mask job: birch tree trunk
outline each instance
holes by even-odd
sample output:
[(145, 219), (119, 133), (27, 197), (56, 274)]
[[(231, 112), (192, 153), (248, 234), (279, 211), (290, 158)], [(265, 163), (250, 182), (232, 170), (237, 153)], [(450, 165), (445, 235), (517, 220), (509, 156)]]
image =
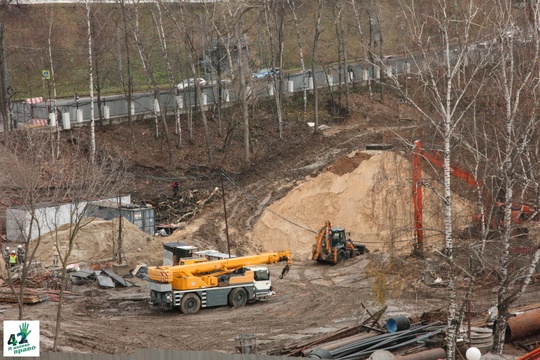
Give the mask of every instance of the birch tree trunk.
[[(539, 135), (537, 130), (540, 124), (536, 111), (540, 103), (538, 68), (540, 64), (540, 42), (536, 25), (539, 19), (539, 5), (537, 1), (531, 2), (530, 13), (532, 20), (522, 34), (515, 32), (517, 20), (512, 4), (500, 1), (496, 13), (498, 39), (496, 48), (499, 60), (494, 72), (502, 106), (501, 116), (504, 120), (504, 130), (498, 143), (503, 145), (498, 149), (500, 161), (500, 176), (504, 189), (503, 204), (504, 213), (500, 243), (500, 256), (497, 268), (498, 278), (497, 304), (498, 315), (495, 323), (493, 353), (502, 354), (508, 320), (511, 315), (509, 309), (513, 302), (521, 296), (529, 284), (539, 259), (540, 251), (536, 250), (528, 260), (528, 264), (517, 271), (512, 271), (510, 250), (516, 228), (516, 221), (523, 215), (514, 215), (513, 211), (529, 197), (525, 195), (532, 186), (533, 193), (538, 193), (537, 179), (539, 175), (533, 163), (538, 163), (529, 149), (536, 147), (533, 142)], [(522, 37), (528, 38), (526, 50), (517, 43)], [(501, 225), (496, 217), (497, 226)], [(523, 216), (529, 216), (526, 212)]]
[[(133, 115), (131, 109), (133, 90), (133, 85), (132, 66), (130, 46), (128, 27), (129, 29), (129, 11), (126, 7), (125, 0), (117, 0), (121, 8), (124, 37), (124, 41), (126, 58), (126, 76), (124, 76), (124, 71), (121, 58), (121, 49), (118, 50), (119, 56), (119, 74), (121, 83), (126, 96), (127, 106), (128, 123), (131, 134), (132, 145), (135, 146), (135, 136), (132, 124), (133, 122)], [(118, 47), (120, 48), (120, 45), (118, 41)]]
[(96, 152), (95, 129), (95, 121), (94, 98), (93, 69), (92, 46), (92, 28), (91, 9), (90, 0), (86, 0), (86, 16), (87, 26), (88, 56), (88, 66), (89, 82), (90, 104), (90, 148), (91, 163), (94, 163), (95, 159)]
[(58, 117), (57, 106), (56, 86), (55, 75), (53, 58), (52, 51), (52, 46), (51, 42), (52, 38), (52, 32), (54, 12), (51, 7), (48, 13), (49, 27), (47, 43), (48, 45), (48, 56), (50, 72), (50, 79), (46, 80), (52, 82), (52, 99), (49, 99), (51, 106), (49, 110), (49, 117), (51, 116), (50, 113), (53, 113), (56, 121), (56, 127), (53, 129), (56, 129), (56, 142), (51, 142), (52, 147), (53, 151), (53, 159), (59, 158), (60, 154), (60, 126)]
[(321, 31), (320, 25), (321, 19), (324, 0), (318, 0), (318, 5), (317, 12), (315, 20), (315, 31), (313, 44), (312, 57), (312, 61), (311, 68), (313, 80), (314, 108), (314, 133), (318, 133), (319, 129), (318, 100), (318, 93), (316, 76), (317, 58), (317, 51), (319, 38)]
[[(473, 1), (467, 1), (460, 7), (456, 7), (444, 0), (436, 0), (427, 5), (413, 1), (401, 3), (405, 30), (408, 34), (410, 52), (415, 54), (414, 58), (419, 71), (415, 79), (421, 96), (416, 97), (404, 91), (397, 77), (390, 73), (387, 78), (392, 87), (396, 90), (424, 117), (431, 122), (443, 149), (443, 192), (442, 196), (443, 216), (444, 257), (448, 267), (448, 328), (446, 336), (446, 359), (453, 360), (456, 354), (456, 339), (462, 317), (459, 313), (456, 283), (457, 268), (454, 262), (454, 237), (452, 219), (452, 173), (451, 162), (454, 143), (463, 137), (457, 130), (463, 119), (470, 114), (482, 88), (482, 77), (486, 59), (481, 57), (478, 62), (467, 68), (466, 78), (461, 72), (471, 50), (467, 44), (477, 41), (473, 36), (485, 36), (481, 33), (485, 28), (477, 16), (480, 10)], [(371, 55), (378, 63), (382, 63), (382, 53), (376, 60), (372, 50)], [(372, 8), (370, 17), (373, 28), (374, 15)], [(435, 44), (439, 52), (433, 53)], [(431, 30), (438, 34), (433, 38)], [(459, 29), (454, 25), (460, 23)], [(456, 81), (461, 77), (461, 82)]]
[[(364, 54), (364, 59), (365, 63), (370, 57), (369, 47), (365, 45), (365, 38), (364, 33), (362, 29), (360, 16), (358, 12), (358, 10), (356, 6), (356, 0), (351, 0), (351, 2), (358, 30), (361, 45), (364, 50), (363, 52)], [(364, 75), (362, 74), (362, 79)], [(369, 80), (368, 82), (368, 87), (369, 85)], [(371, 91), (370, 89), (370, 93), (371, 95)], [(367, 71), (367, 69), (364, 70)]]
[(350, 105), (349, 82), (350, 82), (349, 75), (349, 68), (347, 50), (347, 38), (346, 33), (344, 28), (343, 9), (340, 13), (340, 24), (341, 40), (341, 44), (343, 55), (343, 67), (345, 90), (345, 102), (347, 111), (349, 111)]
[[(156, 25), (156, 28), (160, 42), (162, 53), (164, 58), (168, 76), (169, 82), (169, 86), (174, 89), (176, 84), (171, 64), (168, 47), (167, 38), (163, 24), (163, 16), (160, 2), (156, 2), (155, 4), (157, 12), (157, 17), (152, 11), (152, 16)], [(178, 136), (177, 146), (180, 147), (182, 146), (182, 132), (180, 118), (180, 108), (182, 107), (179, 96), (175, 91), (174, 97), (175, 96), (176, 105), (175, 110), (175, 132)], [(168, 127), (165, 118), (163, 125), (168, 133)], [(168, 137), (169, 135), (165, 135)]]

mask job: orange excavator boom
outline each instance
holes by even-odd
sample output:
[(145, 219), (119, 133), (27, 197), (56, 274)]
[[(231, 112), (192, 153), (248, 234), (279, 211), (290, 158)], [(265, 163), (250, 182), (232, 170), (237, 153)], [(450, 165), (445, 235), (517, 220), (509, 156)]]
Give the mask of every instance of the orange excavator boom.
[[(416, 247), (419, 251), (423, 251), (424, 236), (423, 235), (423, 204), (422, 179), (422, 160), (425, 159), (438, 168), (444, 168), (444, 159), (438, 154), (426, 151), (427, 150), (422, 149), (422, 144), (420, 140), (416, 140), (414, 143), (412, 162), (412, 187), (414, 211), (414, 223), (416, 243)], [(455, 166), (450, 165), (450, 173), (454, 176), (472, 186), (472, 187), (479, 188), (483, 185), (482, 181), (478, 179), (473, 175)]]

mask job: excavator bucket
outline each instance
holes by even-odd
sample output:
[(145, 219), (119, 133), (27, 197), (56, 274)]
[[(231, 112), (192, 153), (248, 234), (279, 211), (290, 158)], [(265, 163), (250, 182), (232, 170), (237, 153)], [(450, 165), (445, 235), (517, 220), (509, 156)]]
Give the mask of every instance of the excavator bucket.
[(283, 279), (288, 273), (290, 269), (290, 264), (287, 264), (283, 269), (280, 276), (278, 277), (281, 279)]

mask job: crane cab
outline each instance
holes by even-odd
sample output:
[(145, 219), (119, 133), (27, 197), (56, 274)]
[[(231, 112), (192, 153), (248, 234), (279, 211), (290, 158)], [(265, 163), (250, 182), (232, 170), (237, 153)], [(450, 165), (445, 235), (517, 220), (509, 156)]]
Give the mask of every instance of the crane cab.
[(256, 297), (258, 299), (263, 299), (269, 296), (274, 294), (272, 288), (270, 276), (270, 271), (267, 267), (253, 266), (245, 267), (246, 270), (253, 271), (254, 277), (254, 282)]

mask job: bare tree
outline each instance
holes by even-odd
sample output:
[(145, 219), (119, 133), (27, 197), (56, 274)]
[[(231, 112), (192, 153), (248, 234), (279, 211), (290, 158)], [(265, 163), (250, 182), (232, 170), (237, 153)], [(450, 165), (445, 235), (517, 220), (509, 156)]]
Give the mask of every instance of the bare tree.
[[(230, 16), (235, 13), (229, 9), (228, 5), (224, 6), (215, 3), (210, 7), (205, 7), (207, 16), (212, 26), (213, 31), (217, 36), (217, 40), (215, 45), (217, 48), (217, 60), (215, 65), (218, 75), (218, 88), (220, 91), (218, 98), (218, 112), (220, 112), (218, 119), (218, 129), (220, 136), (222, 135), (221, 114), (221, 103), (222, 101), (221, 90), (225, 90), (228, 93), (234, 91), (239, 99), (241, 98), (240, 93), (247, 83), (240, 83), (240, 72), (236, 71), (235, 58), (243, 53), (244, 49), (244, 44), (237, 44), (231, 26)], [(227, 126), (229, 130), (226, 132), (226, 136), (224, 140), (223, 150), (227, 149), (232, 137), (231, 130), (235, 128), (239, 122), (234, 118), (228, 120)], [(224, 72), (230, 78), (231, 82), (223, 87), (221, 81)]]
[(0, 89), (0, 114), (2, 118), (3, 124), (3, 128), (5, 133), (9, 132), (10, 128), (10, 124), (9, 111), (8, 107), (9, 105), (8, 96), (9, 98), (8, 89), (9, 84), (8, 80), (7, 65), (7, 60), (4, 41), (4, 23), (0, 20), (0, 79), (3, 85)]
[(94, 78), (94, 85), (97, 108), (97, 124), (102, 126), (105, 118), (104, 107), (106, 103), (103, 97), (103, 92), (117, 73), (113, 61), (116, 56), (118, 56), (117, 64), (121, 70), (123, 66), (121, 50), (119, 51), (120, 42), (119, 39), (119, 29), (117, 25), (115, 17), (118, 13), (115, 11), (104, 11), (99, 7), (94, 9), (92, 32), (93, 42)]
[(341, 40), (341, 46), (343, 54), (343, 76), (344, 78), (343, 82), (345, 89), (345, 101), (347, 112), (350, 106), (349, 85), (350, 79), (347, 47), (347, 39), (346, 32), (344, 27), (344, 23), (343, 8), (340, 12), (340, 19), (339, 17)]
[[(161, 118), (161, 121), (169, 155), (169, 167), (172, 167), (174, 163), (174, 155), (172, 142), (170, 138), (168, 126), (165, 114), (165, 111), (161, 111), (163, 104), (161, 104), (159, 95), (160, 93), (158, 83), (156, 79), (153, 63), (151, 60), (151, 55), (152, 51), (147, 48), (144, 44), (139, 24), (139, 16), (137, 8), (135, 6), (135, 12), (134, 19), (130, 19), (130, 23), (134, 37), (146, 78), (148, 87), (152, 91), (154, 99), (154, 111), (155, 137), (159, 139), (159, 123), (158, 118)], [(157, 23), (158, 33), (162, 27), (162, 23)]]
[[(397, 77), (387, 71), (389, 82), (431, 124), (439, 139), (443, 157), (443, 192), (441, 196), (444, 212), (444, 257), (449, 266), (448, 283), (448, 329), (446, 338), (447, 348), (447, 359), (455, 359), (456, 339), (459, 327), (458, 294), (455, 281), (457, 269), (454, 262), (454, 238), (452, 222), (452, 194), (451, 161), (453, 148), (460, 134), (456, 132), (456, 128), (470, 112), (482, 87), (482, 78), (485, 60), (481, 58), (474, 64), (469, 64), (466, 73), (462, 72), (472, 52), (470, 45), (483, 36), (482, 17), (478, 15), (482, 9), (473, 1), (466, 1), (457, 6), (445, 1), (433, 1), (428, 6), (413, 0), (406, 2), (401, 2), (403, 19), (406, 29), (410, 52), (414, 55), (417, 67), (418, 95), (413, 96), (404, 92)], [(376, 63), (383, 64), (380, 54)], [(469, 276), (470, 282), (475, 279)]]
[(49, 96), (51, 96), (50, 91), (51, 81), (52, 83), (52, 99), (48, 99), (49, 101), (49, 109), (48, 113), (50, 119), (52, 113), (56, 122), (56, 126), (53, 128), (51, 128), (51, 135), (54, 128), (56, 131), (56, 147), (52, 141), (52, 146), (51, 150), (53, 154), (53, 158), (59, 156), (60, 146), (59, 147), (60, 137), (60, 130), (61, 130), (58, 117), (57, 102), (57, 91), (56, 84), (51, 40), (52, 40), (52, 32), (54, 20), (54, 12), (52, 7), (47, 7), (47, 11), (49, 24), (49, 28), (47, 40), (47, 44), (49, 65), (50, 75), (50, 79), (47, 79), (47, 84), (49, 88)]
[[(21, 204), (18, 208), (9, 210), (11, 228), (18, 232), (18, 236), (13, 239), (23, 245), (26, 253), (25, 265), (20, 270), (18, 277), (20, 281), (17, 289), (14, 284), (14, 273), (7, 271), (2, 275), (13, 292), (16, 296), (19, 310), (19, 319), (24, 319), (24, 304), (23, 300), (30, 269), (29, 265), (33, 262), (40, 243), (40, 237), (44, 228), (41, 222), (42, 216), (39, 209), (39, 205), (47, 200), (51, 188), (48, 184), (53, 184), (50, 178), (45, 180), (46, 173), (45, 169), (48, 163), (52, 163), (53, 159), (48, 156), (51, 144), (50, 137), (47, 133), (35, 133), (28, 132), (18, 134), (9, 138), (5, 145), (0, 148), (0, 165), (3, 170), (0, 174), (0, 189), (10, 201), (7, 205), (12, 203)], [(24, 154), (39, 154), (31, 157), (25, 157)]]
[(295, 0), (287, 0), (290, 9), (293, 17), (295, 30), (298, 44), (299, 51), (299, 55), (301, 66), (302, 73), (303, 95), (303, 103), (304, 117), (307, 111), (307, 84), (306, 69), (304, 59), (304, 52), (302, 42), (301, 32), (300, 25), (300, 21), (299, 21), (296, 9), (297, 5)]
[[(169, 52), (167, 34), (166, 34), (163, 20), (163, 16), (160, 2), (156, 2), (155, 5), (157, 13), (156, 15), (151, 9), (151, 14), (157, 31), (162, 53), (165, 63), (169, 82), (169, 86), (173, 89), (175, 89), (174, 84), (176, 83), (170, 59)], [(180, 147), (182, 143), (182, 135), (180, 119), (180, 103), (175, 108), (175, 131), (178, 136), (178, 146)], [(165, 130), (167, 139), (169, 138), (167, 124), (164, 111), (161, 111), (162, 117), (163, 125), (166, 126)], [(170, 153), (172, 153), (172, 146), (170, 149)], [(177, 102), (180, 101), (176, 96)], [(168, 145), (170, 142), (168, 139)]]
[[(501, 121), (501, 128), (491, 133), (489, 145), (496, 160), (496, 167), (493, 171), (500, 180), (501, 193), (498, 200), (503, 202), (503, 217), (501, 227), (499, 243), (500, 255), (495, 269), (498, 276), (498, 284), (497, 299), (498, 315), (495, 323), (493, 353), (502, 353), (511, 304), (521, 296), (530, 282), (540, 257), (539, 248), (527, 259), (527, 265), (521, 267), (516, 271), (512, 269), (512, 258), (510, 250), (515, 237), (516, 219), (527, 218), (530, 214), (525, 213), (523, 208), (528, 199), (534, 198), (527, 194), (538, 194), (537, 171), (539, 158), (530, 149), (537, 144), (539, 120), (537, 112), (540, 104), (540, 80), (538, 76), (540, 61), (540, 41), (536, 27), (540, 18), (538, 2), (532, 2), (530, 15), (532, 19), (523, 19), (524, 13), (516, 12), (511, 3), (504, 1), (497, 1), (493, 19), (497, 36), (494, 48), (494, 56), (497, 60), (494, 64), (490, 79), (497, 90), (493, 97), (499, 105), (494, 109), (501, 109), (497, 114)], [(514, 215), (515, 204), (520, 204), (522, 214)]]
[[(117, 55), (119, 79), (126, 97), (128, 110), (127, 112), (129, 129), (131, 129), (131, 136), (133, 145), (135, 145), (135, 140), (132, 123), (133, 121), (131, 107), (133, 96), (133, 83), (131, 51), (130, 36), (129, 37), (130, 32), (129, 27), (130, 10), (127, 6), (125, 0), (118, 0), (118, 4), (120, 5), (122, 18), (122, 28), (124, 37), (123, 42), (125, 49), (126, 66), (124, 70), (122, 55), (122, 49), (120, 41), (119, 31), (117, 30), (117, 41), (118, 55)], [(117, 29), (120, 28), (117, 24)]]
[[(42, 248), (43, 240), (52, 236), (61, 252), (62, 284), (66, 284), (66, 267), (69, 261), (69, 255), (76, 241), (78, 230), (93, 220), (87, 218), (87, 211), (91, 201), (105, 197), (115, 197), (123, 188), (124, 182), (128, 180), (123, 164), (117, 160), (119, 156), (100, 151), (92, 162), (88, 152), (88, 139), (84, 131), (79, 138), (74, 132), (74, 142), (62, 142), (60, 154), (67, 154), (67, 156), (52, 157), (49, 151), (52, 139), (47, 133), (30, 131), (19, 132), (0, 147), (0, 165), (3, 170), (0, 175), (0, 190), (11, 203), (21, 204), (8, 210), (12, 241), (18, 241), (23, 247), (26, 255), (22, 265), (1, 274), (16, 297), (19, 309), (19, 320), (25, 317), (24, 300), (29, 277), (41, 272), (43, 264), (35, 262), (37, 254), (43, 252)], [(57, 344), (60, 328), (64, 288), (61, 284), (55, 335), (55, 349)], [(58, 237), (58, 227), (67, 216), (69, 240)]]
[(238, 48), (238, 60), (239, 80), (241, 85), (240, 89), (242, 109), (242, 116), (244, 128), (244, 162), (248, 163), (250, 160), (251, 149), (250, 145), (251, 141), (250, 132), (250, 124), (248, 112), (248, 88), (246, 84), (247, 83), (245, 78), (246, 74), (245, 54), (244, 53), (242, 44), (244, 39), (242, 35), (242, 17), (247, 11), (251, 10), (251, 7), (242, 6), (237, 8), (233, 17), (234, 21), (234, 26), (233, 31), (235, 40)]
[[(118, 196), (118, 200), (127, 178), (123, 164), (117, 161), (115, 156), (103, 150), (96, 154), (95, 158), (91, 161), (84, 156), (84, 150), (81, 145), (71, 149), (71, 154), (80, 156), (73, 156), (68, 159), (64, 159), (66, 171), (62, 173), (61, 182), (62, 186), (53, 194), (55, 198), (61, 198), (70, 204), (69, 219), (67, 237), (59, 237), (57, 227), (53, 233), (56, 250), (59, 255), (59, 264), (61, 268), (60, 285), (53, 350), (58, 349), (62, 318), (62, 309), (65, 287), (68, 281), (67, 269), (73, 249), (76, 244), (80, 230), (91, 223), (94, 218), (89, 218), (90, 212), (94, 204), (93, 199), (113, 198)], [(121, 244), (118, 244), (119, 251), (121, 252)]]
[[(283, 122), (282, 99), (282, 83), (283, 73), (281, 70), (278, 76), (274, 70), (274, 69), (278, 68), (282, 69), (283, 65), (283, 53), (284, 41), (283, 37), (284, 27), (284, 2), (264, 2), (264, 11), (266, 27), (269, 39), (269, 46), (271, 58), (271, 68), (272, 70), (270, 74), (271, 81), (271, 85), (274, 91), (274, 98), (276, 106), (278, 121), (279, 136), (283, 139)], [(276, 57), (278, 58), (279, 66), (276, 66)]]
[(86, 8), (87, 35), (88, 53), (88, 71), (89, 79), (90, 101), (90, 154), (91, 162), (94, 162), (96, 150), (95, 131), (95, 121), (94, 98), (93, 70), (92, 47), (92, 24), (91, 9), (90, 0), (86, 0), (85, 4)]
[[(225, 84), (223, 81), (224, 69), (232, 69), (232, 61), (228, 38), (225, 38), (219, 25), (218, 21), (221, 16), (218, 12), (218, 8), (216, 3), (209, 6), (205, 4), (204, 8), (205, 14), (212, 27), (212, 33), (216, 33), (217, 39), (211, 39), (211, 47), (213, 47), (214, 54), (210, 56), (211, 61), (210, 65), (212, 74), (216, 73), (217, 77), (217, 111), (218, 133), (219, 137), (223, 136), (222, 114), (224, 99), (224, 95), (228, 95), (234, 81), (234, 73), (227, 72), (231, 79), (230, 84)], [(228, 66), (224, 66), (226, 58)], [(212, 59), (218, 57), (214, 60)]]
[[(198, 77), (198, 71), (196, 67), (196, 63), (197, 53), (194, 39), (191, 35), (186, 25), (182, 26), (183, 23), (170, 11), (169, 14), (177, 30), (178, 30), (182, 33), (184, 40), (185, 48), (191, 73), (196, 80)], [(202, 89), (199, 81), (195, 80), (193, 85), (195, 86), (195, 94), (201, 115), (205, 137), (209, 163), (212, 165), (214, 164), (212, 145), (210, 141), (210, 137), (205, 105), (203, 99)], [(185, 21), (187, 20), (189, 15), (185, 13), (183, 7), (180, 7), (181, 15)]]
[(320, 25), (322, 13), (323, 8), (324, 0), (318, 0), (317, 13), (315, 19), (315, 32), (313, 42), (312, 57), (311, 66), (311, 70), (313, 82), (314, 106), (314, 133), (318, 132), (319, 125), (318, 102), (318, 95), (316, 74), (317, 62), (317, 51), (319, 38), (322, 31)]
[[(253, 7), (242, 1), (231, 1), (218, 5), (221, 11), (217, 12), (220, 16), (215, 16), (211, 18), (212, 27), (217, 34), (223, 45), (233, 80), (238, 86), (240, 107), (244, 134), (243, 138), (244, 148), (244, 162), (249, 162), (251, 155), (250, 125), (248, 100), (250, 96), (250, 91), (246, 77), (249, 67), (247, 55), (247, 42), (244, 36), (243, 16), (253, 8)], [(220, 24), (217, 22), (220, 17), (222, 20)], [(229, 137), (225, 141), (227, 144)]]
[[(353, 9), (355, 20), (358, 28), (358, 32), (360, 39), (361, 48), (363, 51), (364, 59), (365, 63), (370, 58), (369, 54), (370, 54), (369, 48), (365, 43), (365, 37), (363, 29), (362, 31), (361, 19), (355, 0), (351, 0), (351, 4)], [(369, 92), (371, 96), (372, 91), (371, 90), (371, 85), (369, 81), (368, 82)]]

